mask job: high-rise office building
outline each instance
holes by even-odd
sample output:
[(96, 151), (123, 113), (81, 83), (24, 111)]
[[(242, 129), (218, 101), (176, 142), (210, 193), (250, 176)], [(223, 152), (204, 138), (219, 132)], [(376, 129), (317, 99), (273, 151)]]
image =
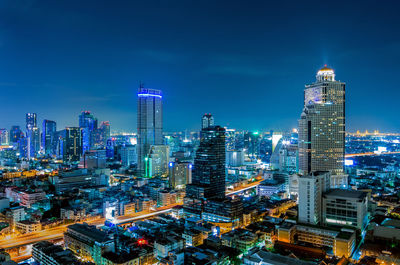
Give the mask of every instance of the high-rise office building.
[(23, 133), (19, 126), (12, 126), (10, 132), (10, 142), (13, 143), (18, 143), (19, 139), (25, 135)]
[(186, 196), (184, 202), (184, 208), (187, 215), (200, 217), (203, 210), (203, 201), (212, 199), (223, 200), (225, 197), (225, 161), (226, 157), (225, 150), (225, 129), (219, 126), (214, 126), (212, 127), (207, 127), (202, 129), (200, 135), (200, 144), (196, 152), (193, 168), (192, 180), (191, 184), (186, 185)]
[(40, 129), (37, 127), (32, 127), (31, 129), (27, 131), (28, 150), (28, 158), (31, 158), (36, 157), (36, 156), (40, 150)]
[(27, 156), (28, 158), (35, 157), (36, 155), (40, 150), (40, 131), (38, 127), (37, 126), (37, 114), (35, 113), (26, 113), (26, 121), (27, 151)]
[(81, 129), (78, 127), (68, 127), (64, 130), (63, 137), (63, 148), (62, 146), (63, 154), (63, 160), (66, 161), (79, 161), (82, 153), (82, 140)]
[(81, 128), (82, 132), (82, 154), (87, 151), (91, 149), (94, 145), (95, 139), (95, 133), (98, 127), (98, 120), (93, 115), (90, 111), (83, 111), (79, 116), (79, 127)]
[(118, 148), (118, 152), (120, 156), (122, 165), (125, 166), (130, 166), (137, 163), (137, 160), (136, 145), (130, 145), (126, 144), (126, 145), (121, 146)]
[(170, 187), (173, 189), (183, 189), (186, 185), (191, 183), (192, 179), (192, 164), (189, 162), (170, 162), (169, 165), (169, 179)]
[(252, 159), (256, 159), (260, 154), (260, 142), (261, 138), (259, 133), (257, 131), (255, 132), (249, 132), (245, 133), (244, 138), (244, 147), (249, 158)]
[(323, 67), (317, 74), (315, 82), (305, 87), (304, 96), (304, 108), (299, 121), (299, 165), (300, 173), (306, 175), (313, 171), (331, 171), (333, 175), (338, 175), (343, 174), (344, 170), (345, 134), (345, 83), (335, 80), (335, 74), (333, 70), (327, 67)]
[(9, 133), (7, 129), (0, 129), (0, 145), (8, 145), (9, 143)]
[(214, 126), (212, 127), (203, 128), (200, 135), (200, 145), (196, 152), (196, 155), (194, 161), (194, 173), (192, 179), (192, 183), (195, 185), (199, 185), (205, 187), (204, 192), (204, 198), (208, 199), (215, 198), (225, 198), (225, 161), (226, 157), (225, 148), (225, 129), (219, 126)]
[(208, 114), (204, 114), (202, 118), (202, 129), (214, 126), (214, 120), (213, 116), (209, 113)]
[(35, 113), (26, 113), (26, 128), (28, 131), (32, 129), (33, 127), (37, 127), (37, 114)]
[(103, 123), (102, 121), (96, 132), (95, 143), (96, 146), (98, 147), (102, 147), (102, 148), (106, 147), (107, 143), (107, 141), (110, 137), (111, 133), (110, 132), (110, 122), (106, 121), (104, 121)]
[(168, 174), (169, 152), (169, 146), (167, 145), (152, 145), (150, 148), (148, 155), (145, 158), (145, 176), (148, 177), (160, 176)]
[(138, 171), (140, 175), (145, 175), (145, 159), (148, 155), (152, 145), (163, 145), (163, 137), (162, 133), (163, 129), (162, 108), (162, 94), (160, 90), (150, 89), (140, 87), (137, 95), (138, 97), (137, 128), (138, 136), (137, 144), (138, 158)]
[(45, 154), (48, 155), (53, 155), (55, 154), (56, 144), (56, 134), (57, 130), (55, 121), (48, 120), (44, 119), (42, 125), (42, 148)]
[(330, 181), (331, 173), (328, 171), (315, 171), (307, 175), (300, 176), (299, 181), (299, 188), (298, 221), (302, 223), (317, 224), (321, 223), (322, 219), (322, 193), (330, 189)]

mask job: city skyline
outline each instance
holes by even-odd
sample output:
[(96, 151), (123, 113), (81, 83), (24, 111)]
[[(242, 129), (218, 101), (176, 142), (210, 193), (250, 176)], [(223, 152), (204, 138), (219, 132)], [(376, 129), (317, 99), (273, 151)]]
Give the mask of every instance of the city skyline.
[[(89, 110), (102, 120), (109, 120), (113, 130), (136, 131), (136, 92), (140, 82), (144, 82), (146, 87), (164, 91), (165, 131), (198, 130), (197, 117), (205, 113), (213, 113), (220, 125), (232, 128), (254, 130), (271, 129), (282, 130), (296, 127), (304, 84), (312, 82), (314, 73), (325, 64), (333, 68), (340, 77), (348, 83), (347, 110), (348, 132), (362, 129), (398, 132), (396, 112), (391, 111), (399, 92), (395, 75), (388, 74), (387, 68), (396, 73), (399, 67), (397, 63), (399, 37), (392, 33), (398, 25), (397, 17), (390, 5), (376, 7), (371, 0), (360, 5), (353, 3), (314, 3), (311, 9), (294, 2), (289, 9), (278, 4), (257, 2), (250, 6), (244, 6), (234, 1), (227, 7), (221, 3), (214, 3), (212, 12), (205, 5), (178, 2), (170, 6), (154, 6), (144, 3), (121, 6), (92, 5), (85, 3), (79, 6), (69, 6), (62, 2), (47, 4), (32, 1), (22, 6), (13, 5), (11, 0), (0, 5), (0, 25), (7, 29), (0, 32), (0, 53), (4, 55), (0, 65), (0, 88), (11, 98), (17, 98), (22, 108), (17, 108), (13, 101), (5, 101), (0, 108), (1, 127), (22, 126), (25, 112), (38, 113), (39, 123), (44, 119), (55, 120), (60, 128), (78, 125), (76, 117), (84, 110)], [(377, 18), (373, 22), (363, 19), (370, 16)], [(63, 17), (56, 16), (63, 8)]]

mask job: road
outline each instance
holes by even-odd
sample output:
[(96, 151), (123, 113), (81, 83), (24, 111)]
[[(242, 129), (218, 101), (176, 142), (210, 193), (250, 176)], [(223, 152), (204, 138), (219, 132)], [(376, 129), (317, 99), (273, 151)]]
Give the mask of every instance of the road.
[[(41, 241), (46, 240), (50, 240), (61, 239), (69, 224), (67, 224), (33, 233), (21, 235), (7, 239), (0, 240), (0, 248), (9, 249), (29, 245)], [(137, 213), (130, 215), (120, 216), (116, 218), (115, 223), (118, 224), (126, 224), (130, 222), (152, 217), (160, 214), (169, 212), (174, 207), (178, 205), (183, 205), (181, 203), (174, 204), (158, 208), (154, 211), (137, 212)], [(236, 188), (232, 191), (228, 191), (226, 194), (227, 196), (235, 194), (256, 187), (263, 180), (259, 180)], [(100, 226), (104, 224), (105, 220), (104, 218), (100, 218), (92, 221), (87, 221), (87, 223), (93, 225)]]
[(396, 154), (400, 154), (400, 151), (395, 151), (397, 152), (384, 152), (380, 153), (370, 152), (362, 153), (350, 154), (346, 154), (345, 157), (346, 158), (362, 156), (374, 156), (385, 155)]

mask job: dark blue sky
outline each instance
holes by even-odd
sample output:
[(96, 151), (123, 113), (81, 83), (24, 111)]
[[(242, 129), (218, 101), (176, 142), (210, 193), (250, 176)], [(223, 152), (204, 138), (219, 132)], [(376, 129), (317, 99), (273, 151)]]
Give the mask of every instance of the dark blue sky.
[(365, 129), (374, 130), (399, 131), (400, 23), (398, 1), (203, 1), (53, 1), (36, 1), (2, 0), (0, 4), (0, 127), (8, 128), (13, 124), (24, 125), (24, 112), (38, 112), (39, 121), (45, 118), (57, 121), (59, 128), (77, 125), (80, 111), (89, 109), (101, 120), (110, 120), (113, 129), (136, 130), (136, 90), (141, 79), (147, 87), (164, 90), (164, 127), (166, 131), (199, 128), (201, 115), (206, 112), (213, 113), (218, 124), (243, 129), (286, 129), (296, 126), (302, 107), (304, 84), (314, 82), (316, 71), (326, 63), (335, 69), (337, 78), (347, 83), (346, 106), (348, 130)]

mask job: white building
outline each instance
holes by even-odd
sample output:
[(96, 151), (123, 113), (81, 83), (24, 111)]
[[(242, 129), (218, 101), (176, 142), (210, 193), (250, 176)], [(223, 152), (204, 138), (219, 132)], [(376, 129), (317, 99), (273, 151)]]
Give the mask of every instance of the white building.
[(231, 151), (226, 151), (226, 163), (228, 167), (239, 167), (243, 165), (244, 165), (244, 151), (240, 150), (233, 150)]
[(322, 222), (325, 224), (337, 225), (342, 226), (350, 226), (362, 229), (366, 226), (368, 217), (367, 213), (368, 207), (367, 192), (352, 190), (335, 189), (327, 192), (323, 194), (323, 208), (322, 215), (323, 217)]
[(154, 247), (154, 253), (157, 258), (163, 258), (167, 257), (169, 253), (174, 251), (175, 252), (183, 249), (185, 245), (185, 241), (183, 238), (173, 235), (168, 235), (155, 240)]
[(122, 164), (124, 166), (129, 166), (137, 163), (137, 156), (136, 149), (136, 145), (125, 145), (120, 148), (120, 152)]
[(316, 171), (311, 173), (308, 175), (299, 177), (299, 202), (298, 219), (300, 223), (319, 224), (322, 218), (321, 214), (322, 208), (322, 193), (326, 191), (330, 188), (330, 172), (324, 171)]

